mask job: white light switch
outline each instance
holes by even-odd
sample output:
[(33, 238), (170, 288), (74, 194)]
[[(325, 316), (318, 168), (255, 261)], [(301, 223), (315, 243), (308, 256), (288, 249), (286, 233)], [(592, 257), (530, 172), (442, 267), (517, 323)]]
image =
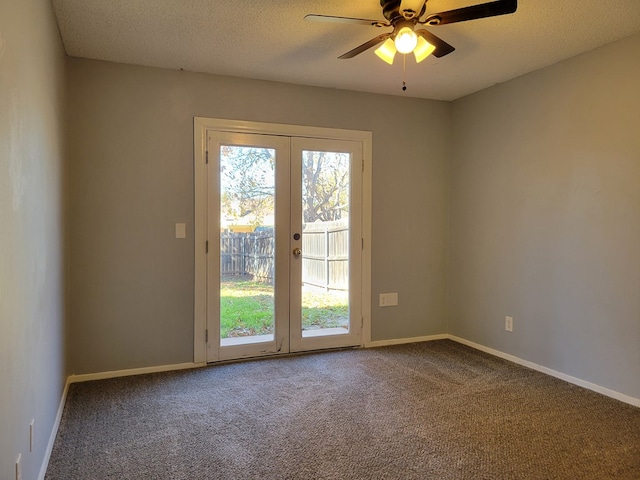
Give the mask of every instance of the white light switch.
[(184, 223), (176, 223), (175, 226), (175, 237), (178, 238), (186, 238), (186, 224)]
[(379, 297), (379, 306), (384, 307), (393, 306), (397, 306), (398, 304), (398, 293), (386, 293), (384, 294), (380, 294)]

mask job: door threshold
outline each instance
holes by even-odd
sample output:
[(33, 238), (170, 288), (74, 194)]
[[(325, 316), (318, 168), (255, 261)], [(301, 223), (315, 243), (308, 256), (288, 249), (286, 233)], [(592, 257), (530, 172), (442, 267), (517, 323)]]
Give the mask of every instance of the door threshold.
[(334, 328), (325, 328), (306, 330), (302, 330), (302, 337), (305, 338), (314, 337), (318, 337), (332, 335), (340, 335), (349, 334), (349, 329), (342, 327), (336, 327)]
[(351, 350), (356, 350), (364, 348), (362, 345), (353, 345), (355, 346), (350, 346), (326, 348), (314, 350), (310, 350), (284, 353), (276, 352), (269, 354), (265, 354), (254, 356), (230, 359), (218, 360), (210, 362), (207, 362), (207, 366), (214, 366), (241, 363), (252, 361), (269, 360), (273, 360), (300, 356), (312, 354), (328, 353)]
[(221, 339), (220, 344), (222, 346), (230, 346), (250, 344), (263, 343), (271, 342), (275, 339), (273, 334), (268, 334), (266, 335), (260, 335), (246, 336), (232, 337)]

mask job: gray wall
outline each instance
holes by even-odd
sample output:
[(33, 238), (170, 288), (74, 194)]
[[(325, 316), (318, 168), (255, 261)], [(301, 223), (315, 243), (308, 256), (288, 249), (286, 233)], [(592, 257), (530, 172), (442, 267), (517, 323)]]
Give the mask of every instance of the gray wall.
[[(199, 116), (373, 131), (372, 338), (376, 340), (437, 334), (445, 331), (448, 170), (451, 111), (449, 103), (374, 95), (140, 67), (70, 58), (68, 72), (70, 167), (70, 370), (76, 374), (187, 362), (193, 360), (193, 202), (193, 116)], [(377, 305), (378, 293), (399, 292), (400, 306), (381, 310)], [(188, 240), (174, 239), (175, 222), (187, 222)]]
[[(453, 105), (453, 133), (450, 210), (450, 274), (449, 333), (640, 399), (640, 87), (640, 34), (456, 101)], [(514, 316), (514, 333), (504, 331), (504, 315)]]
[[(64, 306), (63, 175), (64, 56), (50, 4), (47, 0), (0, 1), (0, 479), (15, 478), (15, 460), (22, 453), (22, 479), (36, 479), (39, 473), (66, 379), (64, 363)], [(35, 449), (29, 453), (29, 422), (35, 418)]]

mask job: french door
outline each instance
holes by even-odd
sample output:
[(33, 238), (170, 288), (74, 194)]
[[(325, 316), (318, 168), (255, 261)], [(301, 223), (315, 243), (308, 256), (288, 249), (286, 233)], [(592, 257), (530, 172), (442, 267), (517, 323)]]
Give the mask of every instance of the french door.
[(208, 131), (206, 138), (207, 163), (206, 168), (206, 358), (208, 362), (230, 359), (362, 344), (362, 303), (361, 288), (362, 256), (362, 143), (356, 141), (217, 131)]

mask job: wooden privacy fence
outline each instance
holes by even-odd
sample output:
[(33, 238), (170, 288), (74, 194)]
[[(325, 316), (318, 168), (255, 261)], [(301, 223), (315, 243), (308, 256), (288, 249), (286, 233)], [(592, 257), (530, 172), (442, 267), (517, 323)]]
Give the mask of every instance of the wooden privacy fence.
[[(322, 288), (326, 290), (348, 290), (349, 244), (349, 234), (348, 219), (331, 222), (318, 222), (307, 224), (303, 228), (302, 247), (302, 280), (304, 284)], [(259, 232), (241, 233), (225, 232), (221, 233), (221, 275), (252, 275), (255, 280), (267, 283), (273, 283), (274, 265), (274, 240), (273, 231), (268, 232)]]
[(274, 265), (274, 236), (272, 232), (257, 232), (243, 233), (225, 232), (221, 233), (221, 259), (221, 275), (253, 275), (255, 280), (267, 283), (273, 283)]
[(317, 222), (306, 224), (303, 229), (302, 260), (302, 280), (304, 284), (311, 285), (329, 290), (348, 290), (349, 279), (348, 275), (349, 269), (349, 232), (348, 219), (330, 222)]

